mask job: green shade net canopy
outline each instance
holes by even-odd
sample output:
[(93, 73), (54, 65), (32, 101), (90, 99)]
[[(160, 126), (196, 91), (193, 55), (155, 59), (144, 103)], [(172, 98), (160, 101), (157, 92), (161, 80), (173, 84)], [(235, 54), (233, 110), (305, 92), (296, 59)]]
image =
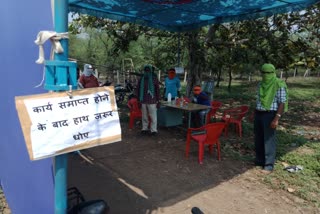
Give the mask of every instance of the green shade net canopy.
[(164, 30), (175, 32), (180, 32), (193, 30), (204, 26), (216, 23), (221, 23), (239, 21), (247, 19), (254, 19), (275, 14), (302, 10), (309, 6), (318, 2), (314, 0), (227, 0), (69, 0), (69, 11), (74, 12), (126, 22), (134, 23)]

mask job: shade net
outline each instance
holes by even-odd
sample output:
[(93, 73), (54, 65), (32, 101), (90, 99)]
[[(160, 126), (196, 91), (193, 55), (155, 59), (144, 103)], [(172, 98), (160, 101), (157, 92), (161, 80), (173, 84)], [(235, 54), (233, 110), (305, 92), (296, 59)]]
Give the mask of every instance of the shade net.
[(69, 0), (69, 11), (74, 12), (121, 21), (134, 23), (164, 30), (176, 32), (189, 31), (211, 24), (239, 21), (247, 19), (255, 19), (261, 17), (292, 11), (300, 11), (320, 1), (310, 0), (277, 0), (225, 0), (221, 1), (215, 0)]

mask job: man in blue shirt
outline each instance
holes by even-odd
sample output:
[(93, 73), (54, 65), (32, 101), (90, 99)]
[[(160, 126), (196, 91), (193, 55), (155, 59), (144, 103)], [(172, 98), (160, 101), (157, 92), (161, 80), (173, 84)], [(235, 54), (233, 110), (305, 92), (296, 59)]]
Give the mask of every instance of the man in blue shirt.
[[(194, 98), (193, 96), (192, 102), (197, 104), (211, 106), (211, 102), (210, 97), (206, 93), (201, 90), (201, 86), (199, 85), (195, 85), (193, 88), (193, 92)], [(196, 114), (195, 116), (195, 120), (194, 120), (196, 127), (200, 127), (206, 124), (206, 116), (210, 109), (208, 108), (209, 109), (199, 111), (197, 112), (198, 116)]]
[(180, 79), (176, 76), (176, 72), (174, 68), (170, 68), (168, 72), (168, 77), (165, 78), (165, 100), (169, 99), (168, 98), (168, 94), (170, 93), (171, 95), (171, 99), (175, 100), (174, 99), (179, 96), (180, 87), (181, 87), (180, 83)]

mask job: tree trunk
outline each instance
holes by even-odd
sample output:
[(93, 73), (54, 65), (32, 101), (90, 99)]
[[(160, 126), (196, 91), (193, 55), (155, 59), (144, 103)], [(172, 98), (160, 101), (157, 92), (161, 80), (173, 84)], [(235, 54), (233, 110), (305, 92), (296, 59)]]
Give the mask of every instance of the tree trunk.
[(216, 87), (219, 88), (220, 81), (221, 81), (222, 67), (219, 67), (217, 78)]
[(231, 64), (232, 62), (231, 56), (232, 52), (232, 48), (230, 48), (229, 51), (229, 57), (230, 65), (228, 66), (229, 70), (228, 74), (229, 74), (228, 89), (229, 92), (231, 92), (232, 75), (233, 67)]
[(232, 76), (232, 67), (229, 67), (229, 73), (228, 71), (229, 75), (229, 77), (228, 88), (229, 93), (231, 90)]
[(204, 57), (203, 50), (201, 52), (201, 48), (199, 42), (200, 39), (198, 37), (199, 31), (194, 31), (189, 34), (189, 42), (188, 40), (189, 46), (189, 67), (188, 80), (186, 89), (186, 93), (189, 98), (192, 94), (192, 88), (196, 85), (201, 85), (201, 65), (204, 61), (201, 62), (201, 59)]

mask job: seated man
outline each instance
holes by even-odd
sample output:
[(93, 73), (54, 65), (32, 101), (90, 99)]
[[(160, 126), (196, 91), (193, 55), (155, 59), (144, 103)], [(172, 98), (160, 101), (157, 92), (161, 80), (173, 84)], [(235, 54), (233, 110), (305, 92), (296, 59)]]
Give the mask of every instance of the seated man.
[[(210, 98), (206, 93), (201, 90), (201, 86), (199, 85), (195, 85), (193, 88), (193, 92), (194, 98), (193, 96), (192, 102), (197, 104), (211, 106), (210, 99)], [(209, 107), (208, 109), (198, 111), (197, 114), (194, 114), (194, 122), (196, 127), (200, 127), (206, 124), (206, 114), (210, 111)]]

